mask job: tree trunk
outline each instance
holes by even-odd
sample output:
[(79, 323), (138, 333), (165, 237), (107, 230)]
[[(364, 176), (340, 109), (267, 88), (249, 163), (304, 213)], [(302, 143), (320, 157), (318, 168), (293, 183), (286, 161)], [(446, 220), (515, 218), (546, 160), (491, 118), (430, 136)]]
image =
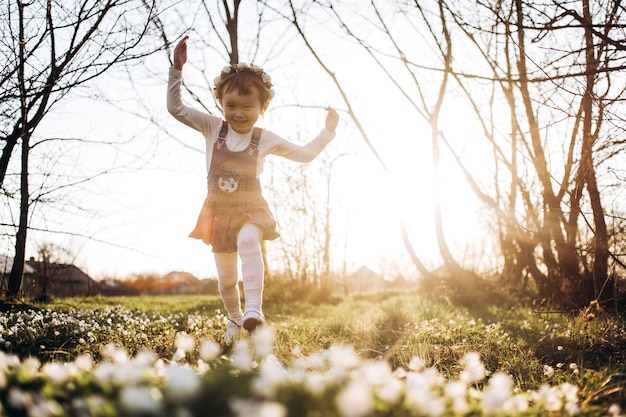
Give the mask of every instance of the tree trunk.
[(593, 103), (595, 79), (598, 64), (595, 53), (593, 31), (589, 0), (582, 0), (586, 50), (585, 56), (586, 60), (586, 87), (583, 99), (583, 134), (580, 169), (582, 170), (589, 197), (593, 215), (594, 233), (594, 255), (592, 272), (591, 276), (582, 276), (582, 293), (585, 304), (597, 299), (606, 301), (614, 294), (611, 285), (612, 281), (608, 279), (607, 274), (609, 253), (608, 252), (608, 235), (604, 212), (597, 183), (593, 161), (593, 147), (596, 138), (592, 131), (593, 115)]
[(29, 200), (28, 165), (29, 147), (29, 135), (25, 134), (22, 140), (21, 167), (20, 213), (18, 231), (16, 237), (14, 263), (9, 277), (8, 286), (8, 293), (9, 297), (17, 297), (21, 287), (25, 261), (26, 257), (26, 247), (28, 224)]

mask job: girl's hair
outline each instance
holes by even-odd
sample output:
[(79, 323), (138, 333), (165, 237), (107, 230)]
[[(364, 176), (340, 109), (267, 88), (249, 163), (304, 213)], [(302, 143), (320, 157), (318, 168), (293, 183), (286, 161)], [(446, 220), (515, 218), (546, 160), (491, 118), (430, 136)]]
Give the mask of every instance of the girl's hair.
[(238, 64), (225, 67), (222, 71), (219, 77), (214, 80), (214, 91), (216, 99), (220, 102), (224, 94), (237, 90), (240, 94), (247, 95), (252, 93), (251, 89), (255, 87), (258, 91), (262, 109), (265, 109), (273, 97), (274, 93), (269, 75), (265, 73), (263, 69), (257, 66), (245, 64)]

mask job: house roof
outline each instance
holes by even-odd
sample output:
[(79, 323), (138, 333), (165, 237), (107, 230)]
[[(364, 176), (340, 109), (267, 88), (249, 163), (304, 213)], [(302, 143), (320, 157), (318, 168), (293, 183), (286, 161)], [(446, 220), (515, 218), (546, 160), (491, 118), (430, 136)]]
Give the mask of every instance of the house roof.
[[(4, 254), (0, 254), (0, 275), (6, 275), (10, 274), (13, 267), (14, 258)], [(24, 273), (32, 273), (34, 272), (33, 268), (29, 265), (27, 260), (24, 266)]]
[(35, 275), (47, 273), (50, 277), (55, 277), (56, 279), (60, 279), (66, 282), (83, 283), (93, 281), (89, 276), (76, 266), (72, 264), (49, 263), (37, 261), (31, 260), (25, 262), (32, 269), (31, 273)]

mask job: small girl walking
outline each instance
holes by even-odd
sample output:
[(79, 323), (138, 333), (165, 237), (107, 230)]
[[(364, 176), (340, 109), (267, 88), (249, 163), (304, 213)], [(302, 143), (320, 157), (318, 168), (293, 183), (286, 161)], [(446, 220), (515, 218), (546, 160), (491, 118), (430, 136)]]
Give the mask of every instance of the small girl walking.
[[(179, 121), (201, 133), (205, 138), (208, 179), (208, 192), (196, 225), (190, 236), (212, 246), (218, 275), (219, 291), (229, 320), (224, 340), (229, 345), (239, 336), (241, 327), (251, 332), (265, 323), (262, 307), (264, 269), (260, 241), (277, 239), (276, 222), (261, 192), (259, 179), (266, 156), (271, 154), (281, 156), (293, 161), (305, 163), (313, 160), (334, 137), (339, 118), (338, 112), (328, 107), (325, 127), (315, 139), (303, 146), (296, 145), (271, 132), (254, 126), (261, 115), (266, 111), (274, 94), (271, 79), (263, 69), (255, 65), (239, 64), (225, 67), (214, 81), (214, 94), (223, 111), (225, 120), (186, 106), (181, 98), (182, 70), (187, 60), (187, 35), (174, 48), (174, 62), (169, 71), (167, 98), (167, 110)], [(240, 300), (237, 253), (240, 257), (246, 308), (242, 312)]]

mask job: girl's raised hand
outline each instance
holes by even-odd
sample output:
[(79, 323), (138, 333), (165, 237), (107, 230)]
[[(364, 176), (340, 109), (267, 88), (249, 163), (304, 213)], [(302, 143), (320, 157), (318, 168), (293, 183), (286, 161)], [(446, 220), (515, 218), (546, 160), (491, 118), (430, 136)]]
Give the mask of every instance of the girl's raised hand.
[(339, 116), (336, 110), (330, 107), (326, 107), (327, 113), (328, 112), (325, 125), (326, 129), (332, 132), (334, 132), (338, 124), (339, 118)]
[(184, 36), (177, 44), (174, 50), (174, 62), (173, 67), (178, 70), (182, 70), (183, 65), (187, 62), (187, 41), (189, 38), (189, 36)]

